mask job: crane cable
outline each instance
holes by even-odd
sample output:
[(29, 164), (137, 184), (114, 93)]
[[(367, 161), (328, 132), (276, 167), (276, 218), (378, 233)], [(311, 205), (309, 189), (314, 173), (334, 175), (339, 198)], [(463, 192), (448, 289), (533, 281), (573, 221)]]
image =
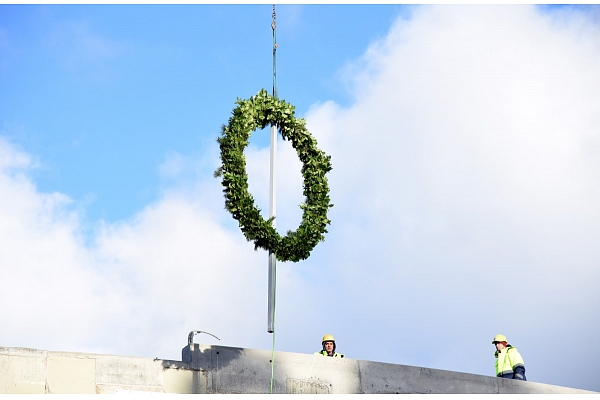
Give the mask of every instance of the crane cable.
[[(274, 368), (274, 359), (275, 337), (275, 314), (276, 306), (275, 308), (276, 300), (276, 268), (274, 268), (273, 291), (273, 321), (272, 344), (271, 369), (270, 390), (269, 394), (273, 394)], [(276, 37), (276, 8), (273, 4), (272, 19), (272, 23), (271, 25), (273, 33), (273, 96), (276, 100), (278, 98), (277, 94), (276, 77), (276, 52), (277, 48)], [(274, 260), (274, 264), (277, 262)]]
[(273, 97), (278, 98), (277, 92), (276, 77), (276, 51), (278, 46), (276, 40), (276, 14), (275, 5), (273, 5), (272, 19), (272, 23), (271, 25), (273, 32)]

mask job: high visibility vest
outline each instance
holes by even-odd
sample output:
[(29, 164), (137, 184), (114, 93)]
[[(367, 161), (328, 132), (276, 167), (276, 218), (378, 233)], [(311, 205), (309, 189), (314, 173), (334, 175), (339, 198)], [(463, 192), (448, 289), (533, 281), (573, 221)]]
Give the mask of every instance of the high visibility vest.
[[(326, 350), (323, 350), (319, 352), (315, 352), (314, 355), (316, 355), (329, 356)], [(344, 358), (344, 354), (334, 352), (332, 356), (330, 357), (335, 357)]]
[(496, 376), (500, 377), (506, 375), (512, 375), (515, 368), (519, 366), (524, 367), (524, 361), (522, 357), (515, 347), (509, 345), (505, 348), (501, 350), (495, 352), (496, 362), (495, 366), (496, 368)]

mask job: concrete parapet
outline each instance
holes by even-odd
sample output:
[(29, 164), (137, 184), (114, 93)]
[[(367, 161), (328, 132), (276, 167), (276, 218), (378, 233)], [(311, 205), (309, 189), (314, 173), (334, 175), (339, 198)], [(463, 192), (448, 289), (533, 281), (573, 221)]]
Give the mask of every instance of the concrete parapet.
[(0, 348), (0, 393), (58, 393), (62, 394), (71, 393), (85, 394), (129, 392), (188, 393), (206, 393), (206, 377), (203, 372), (192, 369), (189, 364), (177, 361), (94, 354), (44, 351), (22, 348)]
[[(146, 392), (173, 393), (269, 393), (271, 377), (271, 351), (219, 346), (200, 345), (191, 343), (182, 350), (183, 361), (178, 361), (95, 354), (46, 351), (22, 348), (0, 348), (0, 393), (124, 393)], [(484, 394), (533, 393), (595, 393), (588, 391), (538, 383), (515, 381), (493, 377), (425, 368), (342, 358), (335, 358), (295, 353), (275, 352), (273, 374), (273, 393), (324, 393), (339, 394), (362, 393), (462, 393)]]
[[(331, 358), (322, 356), (293, 353), (275, 352), (273, 375), (273, 393), (329, 393), (333, 394), (414, 393), (499, 394), (522, 393), (537, 393), (541, 394), (560, 393), (595, 393), (588, 391), (532, 382), (517, 381), (486, 376), (434, 369), (342, 358)], [(271, 367), (271, 351), (216, 346), (198, 346), (198, 351), (189, 352), (194, 358), (189, 362), (193, 365), (199, 366), (206, 372), (207, 384), (207, 393), (268, 393), (270, 389)]]
[(30, 349), (0, 348), (0, 393), (18, 393), (37, 394), (46, 393), (46, 385), (47, 369), (46, 356), (47, 352), (38, 350)]

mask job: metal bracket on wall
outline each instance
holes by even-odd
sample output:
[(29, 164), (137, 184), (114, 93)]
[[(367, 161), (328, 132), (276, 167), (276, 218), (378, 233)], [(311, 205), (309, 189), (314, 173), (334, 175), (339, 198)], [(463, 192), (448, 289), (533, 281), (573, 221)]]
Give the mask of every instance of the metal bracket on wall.
[(194, 330), (190, 332), (188, 336), (188, 345), (189, 345), (193, 344), (193, 340), (194, 336), (198, 334), (203, 333), (210, 335), (214, 337), (218, 340), (220, 340), (219, 338), (212, 334), (204, 331), (196, 330)]

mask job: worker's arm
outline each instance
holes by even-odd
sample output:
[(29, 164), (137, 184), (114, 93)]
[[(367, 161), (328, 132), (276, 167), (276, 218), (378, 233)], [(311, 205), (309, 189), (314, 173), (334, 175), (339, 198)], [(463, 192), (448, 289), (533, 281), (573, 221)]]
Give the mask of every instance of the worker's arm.
[(519, 365), (521, 366), (516, 366), (514, 369), (514, 374), (513, 379), (518, 380), (526, 380), (525, 377), (525, 370), (524, 366)]

